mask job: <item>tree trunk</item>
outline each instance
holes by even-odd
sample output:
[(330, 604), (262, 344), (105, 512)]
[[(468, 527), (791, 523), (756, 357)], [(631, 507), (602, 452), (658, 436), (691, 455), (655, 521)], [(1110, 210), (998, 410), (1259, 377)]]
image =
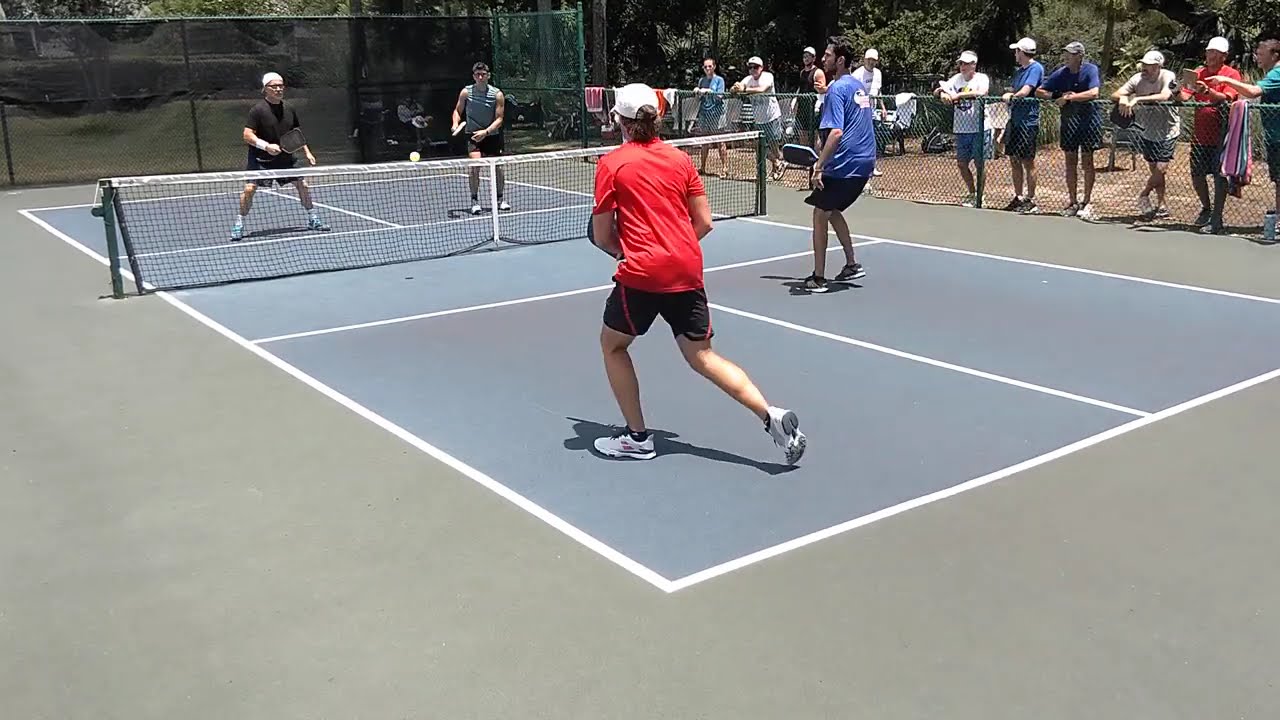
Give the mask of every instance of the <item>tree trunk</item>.
[(1111, 73), (1114, 51), (1114, 34), (1117, 10), (1116, 5), (1116, 0), (1110, 0), (1106, 6), (1105, 30), (1100, 65), (1101, 82), (1105, 83)]
[(591, 81), (594, 86), (608, 86), (608, 76), (607, 0), (592, 0), (592, 48)]

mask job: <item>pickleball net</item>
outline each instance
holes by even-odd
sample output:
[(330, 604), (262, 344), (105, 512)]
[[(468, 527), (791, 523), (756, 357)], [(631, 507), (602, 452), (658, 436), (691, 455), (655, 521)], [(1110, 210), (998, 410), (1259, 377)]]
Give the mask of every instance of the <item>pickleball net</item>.
[[(224, 172), (108, 178), (99, 182), (100, 205), (94, 211), (103, 217), (116, 294), (120, 295), (123, 275), (130, 274), (139, 294), (442, 258), (473, 252), (586, 238), (592, 204), (596, 162), (614, 146), (485, 158), (306, 167), (272, 171)], [(703, 151), (716, 175), (702, 175), (716, 220), (765, 213), (765, 146), (758, 131), (668, 140), (691, 156), (696, 167), (702, 167)], [(243, 191), (250, 180), (258, 184), (238, 238), (233, 236)], [(315, 213), (302, 207), (296, 183), (279, 182), (304, 178)], [(727, 169), (720, 165), (720, 147), (725, 147), (731, 160)], [(471, 173), (479, 175), (473, 197)]]

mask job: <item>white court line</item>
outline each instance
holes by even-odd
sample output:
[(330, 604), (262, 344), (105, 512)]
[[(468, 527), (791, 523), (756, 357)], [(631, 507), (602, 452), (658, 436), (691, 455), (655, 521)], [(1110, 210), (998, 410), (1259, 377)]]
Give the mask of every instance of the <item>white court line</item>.
[[(400, 224), (356, 212), (335, 206), (315, 201), (313, 196), (312, 202), (314, 206), (328, 209), (337, 212), (368, 221), (396, 228), (403, 228), (404, 226)], [(300, 199), (296, 196), (292, 195), (287, 195), (278, 191), (269, 189), (262, 189), (261, 192), (277, 197), (294, 201), (300, 203)]]
[[(1174, 283), (1155, 279), (1071, 266), (968, 250), (886, 238), (878, 238), (883, 242), (896, 245), (1009, 262), (1110, 278), (1169, 288), (1241, 299), (1273, 304), (1280, 304), (1280, 299), (1269, 297), (1252, 295), (1218, 289)], [(855, 234), (854, 237), (871, 237)]]
[(1041, 393), (1092, 405), (1139, 417), (1146, 417), (1152, 413), (1027, 382), (992, 373), (958, 365), (868, 342), (729, 307), (715, 303), (709, 303), (712, 309), (818, 337), (882, 353), (896, 357), (993, 381)]
[(870, 524), (980, 487), (1085, 449), (1180, 414), (1197, 407), (1280, 377), (1280, 368), (1134, 420), (1035, 457), (937, 492), (910, 500), (881, 510), (729, 561), (667, 583), (667, 592), (672, 593), (760, 562), (768, 559)]
[[(363, 418), (491, 491), (627, 571), (665, 592), (670, 592), (668, 579), (635, 561), (529, 499), (427, 442), (330, 387), (217, 322), (165, 291), (158, 291), (155, 295), (185, 314)], [(51, 234), (104, 265), (109, 265), (108, 259), (25, 210), (19, 212)], [(132, 273), (123, 269), (124, 276), (133, 281)]]
[[(675, 580), (670, 580), (631, 559), (510, 489), (385, 419), (209, 318), (163, 290), (154, 294), (177, 309), (362, 417), (445, 464), (555, 528), (567, 536), (664, 592), (671, 593), (842, 533), (982, 486), (1063, 457), (1257, 385), (1280, 377), (1280, 368), (1132, 421), (1006, 468), (931, 494), (755, 552)], [(51, 234), (104, 265), (110, 264), (107, 259), (26, 210), (19, 210), (21, 214)], [(131, 273), (123, 269), (124, 276), (133, 281)]]
[[(266, 344), (275, 342), (416, 321), (463, 313), (566, 297), (613, 289), (613, 283), (572, 290), (463, 307), (320, 329), (285, 334), (251, 340), (255, 344)], [(811, 250), (798, 252), (710, 267), (704, 270), (704, 274), (813, 255)], [(877, 244), (880, 241), (869, 241), (854, 244), (859, 247)], [(841, 248), (829, 248), (828, 252), (832, 252)]]

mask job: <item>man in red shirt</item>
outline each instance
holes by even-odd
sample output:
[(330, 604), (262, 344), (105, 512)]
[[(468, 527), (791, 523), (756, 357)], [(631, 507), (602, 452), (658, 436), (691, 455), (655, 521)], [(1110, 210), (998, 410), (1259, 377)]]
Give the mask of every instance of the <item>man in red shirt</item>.
[[(1202, 209), (1194, 224), (1204, 233), (1218, 233), (1222, 229), (1224, 207), (1227, 195), (1227, 182), (1221, 171), (1222, 146), (1225, 135), (1230, 103), (1238, 99), (1238, 93), (1229, 85), (1220, 81), (1208, 82), (1211, 77), (1219, 76), (1241, 79), (1240, 72), (1226, 64), (1230, 45), (1225, 37), (1215, 37), (1208, 44), (1205, 51), (1205, 64), (1196, 70), (1197, 81), (1194, 86), (1183, 85), (1178, 96), (1180, 100), (1207, 104), (1195, 110), (1190, 162), (1192, 182), (1201, 202)], [(1214, 178), (1214, 196), (1211, 205), (1207, 180), (1208, 175)]]
[(701, 179), (689, 155), (657, 138), (658, 103), (654, 89), (642, 84), (631, 84), (618, 89), (612, 113), (621, 130), (625, 143), (599, 159), (596, 172), (593, 216), (588, 229), (592, 243), (619, 260), (614, 276), (615, 286), (604, 308), (601, 342), (608, 379), (627, 426), (613, 436), (596, 440), (595, 448), (606, 456), (639, 459), (655, 458), (654, 441), (643, 420), (638, 382), (628, 349), (635, 338), (646, 333), (658, 315), (668, 324), (688, 365), (755, 414), (792, 465), (801, 458), (807, 444), (794, 412), (770, 405), (743, 370), (711, 349), (712, 325), (703, 279), (703, 258), (700, 241), (712, 228), (710, 206)]

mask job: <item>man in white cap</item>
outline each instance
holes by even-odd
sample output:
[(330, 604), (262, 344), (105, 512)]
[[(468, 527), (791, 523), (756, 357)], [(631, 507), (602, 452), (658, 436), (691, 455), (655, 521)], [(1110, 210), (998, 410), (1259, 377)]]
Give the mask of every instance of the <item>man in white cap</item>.
[[(1025, 37), (1010, 46), (1013, 51), (1018, 67), (1013, 79), (1011, 90), (1002, 96), (1004, 102), (1009, 104), (1009, 121), (1005, 136), (1006, 153), (1010, 159), (1015, 196), (1005, 209), (1026, 214), (1038, 213), (1039, 209), (1035, 199), (1037, 182), (1035, 160), (1038, 148), (1040, 123), (1039, 101), (1033, 95), (1044, 79), (1044, 68), (1036, 59), (1037, 45), (1034, 39)], [(1023, 195), (1024, 183), (1027, 191)]]
[[(1190, 168), (1192, 183), (1201, 202), (1201, 211), (1194, 223), (1203, 233), (1218, 233), (1222, 231), (1224, 207), (1228, 194), (1227, 180), (1222, 171), (1222, 152), (1226, 134), (1230, 103), (1238, 99), (1238, 92), (1230, 85), (1214, 78), (1218, 76), (1238, 80), (1242, 79), (1240, 72), (1227, 64), (1230, 42), (1224, 37), (1214, 37), (1207, 45), (1204, 53), (1205, 63), (1195, 71), (1197, 81), (1189, 87), (1184, 81), (1179, 89), (1178, 100), (1203, 104), (1195, 109), (1190, 158)], [(1211, 200), (1207, 177), (1214, 177), (1214, 190)]]
[[(294, 154), (283, 151), (278, 142), (285, 134), (301, 125), (297, 110), (284, 104), (285, 82), (280, 74), (271, 71), (261, 78), (264, 98), (251, 108), (241, 137), (247, 148), (246, 171), (290, 169), (296, 165)], [(331, 228), (321, 220), (315, 208), (305, 178), (267, 177), (251, 179), (246, 183), (241, 195), (238, 212), (230, 238), (235, 241), (243, 240), (245, 219), (249, 215), (257, 185), (294, 185), (302, 205), (308, 214), (308, 230), (327, 231)], [(314, 166), (317, 161), (307, 145), (300, 148), (309, 164)]]
[(941, 82), (934, 92), (944, 103), (954, 108), (953, 129), (955, 135), (957, 164), (968, 193), (962, 204), (970, 208), (976, 204), (976, 182), (972, 165), (977, 161), (980, 144), (985, 161), (993, 158), (993, 130), (989, 127), (983, 128), (979, 98), (986, 96), (990, 89), (990, 81), (987, 75), (976, 70), (978, 61), (977, 54), (966, 49), (958, 58), (958, 72), (948, 80)]
[[(1168, 216), (1166, 201), (1166, 174), (1168, 165), (1174, 158), (1176, 140), (1180, 134), (1181, 125), (1178, 108), (1169, 102), (1178, 90), (1179, 84), (1175, 74), (1164, 68), (1165, 57), (1160, 52), (1153, 50), (1146, 53), (1141, 60), (1142, 68), (1113, 94), (1121, 116), (1135, 118), (1143, 128), (1137, 142), (1149, 167), (1149, 179), (1138, 198), (1139, 211), (1144, 220)], [(1150, 195), (1154, 191), (1157, 197), (1156, 205), (1152, 205)]]
[[(1054, 100), (1060, 109), (1060, 147), (1064, 152), (1066, 175), (1070, 204), (1061, 214), (1068, 217), (1077, 216), (1087, 220), (1095, 217), (1091, 201), (1096, 175), (1093, 153), (1103, 146), (1102, 130), (1103, 126), (1101, 110), (1097, 104), (1101, 85), (1101, 75), (1097, 64), (1085, 61), (1085, 48), (1082, 42), (1071, 42), (1062, 49), (1064, 63), (1048, 76), (1036, 92), (1037, 98)], [(1084, 169), (1083, 198), (1079, 193), (1077, 165)]]
[[(1273, 34), (1262, 39), (1255, 45), (1254, 60), (1258, 68), (1265, 71), (1265, 75), (1254, 84), (1222, 76), (1217, 76), (1209, 80), (1226, 83), (1236, 89), (1241, 97), (1258, 101), (1265, 106), (1280, 106), (1280, 38)], [(1280, 207), (1280, 113), (1273, 107), (1263, 107), (1260, 114), (1269, 178), (1274, 186), (1274, 207), (1264, 215), (1263, 236), (1265, 240), (1274, 241), (1277, 237), (1276, 217)]]
[[(877, 49), (871, 48), (865, 51), (862, 64), (855, 69), (851, 69), (852, 78), (859, 80), (866, 89), (867, 93), (879, 109), (880, 120), (887, 123), (887, 110), (881, 97), (882, 87), (882, 73), (878, 66), (880, 57)], [(877, 169), (873, 171), (873, 176), (879, 177), (882, 173)]]
[(794, 412), (770, 405), (742, 368), (711, 350), (712, 324), (704, 280), (703, 256), (700, 241), (712, 230), (712, 215), (706, 192), (690, 154), (659, 139), (657, 97), (653, 88), (637, 83), (618, 88), (612, 113), (624, 139), (623, 145), (601, 157), (597, 163), (592, 214), (588, 232), (591, 242), (618, 260), (613, 277), (615, 285), (604, 307), (600, 341), (608, 381), (626, 424), (617, 433), (594, 441), (595, 450), (608, 457), (643, 460), (656, 457), (655, 441), (645, 422), (640, 399), (639, 383), (628, 347), (661, 316), (675, 336), (675, 341), (689, 366), (750, 411), (784, 453), (787, 463), (798, 462), (807, 444)]
[(793, 113), (798, 139), (801, 143), (815, 147), (817, 138), (816, 128), (818, 116), (817, 112), (821, 105), (822, 99), (820, 91), (825, 92), (827, 81), (823, 69), (816, 64), (816, 49), (810, 46), (803, 49), (802, 60), (803, 66), (800, 73), (800, 80), (797, 92), (802, 96), (793, 100)]
[(783, 170), (780, 149), (783, 137), (781, 119), (781, 110), (776, 97), (774, 74), (764, 69), (763, 58), (753, 55), (747, 62), (749, 75), (734, 86), (734, 90), (751, 96), (753, 122), (762, 133), (767, 142), (767, 152), (771, 165), (771, 174), (775, 179), (780, 178)]

